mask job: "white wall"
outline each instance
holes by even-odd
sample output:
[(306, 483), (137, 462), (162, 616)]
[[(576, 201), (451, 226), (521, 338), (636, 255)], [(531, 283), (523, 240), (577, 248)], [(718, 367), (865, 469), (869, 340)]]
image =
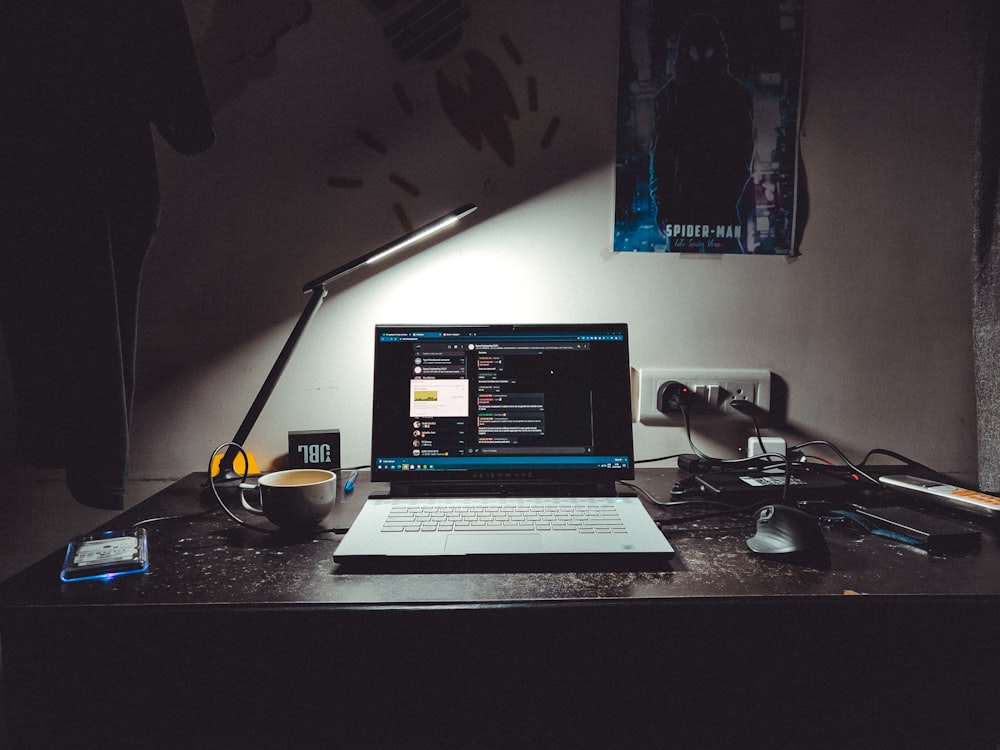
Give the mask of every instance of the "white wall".
[[(788, 383), (787, 424), (778, 434), (831, 440), (857, 460), (870, 448), (890, 448), (974, 482), (976, 470), (970, 293), (973, 73), (968, 1), (922, 3), (809, 0), (806, 78), (808, 104), (801, 143), (811, 207), (799, 259), (613, 254), (611, 247), (618, 2), (608, 0), (472, 2), (462, 46), (482, 50), (500, 65), (523, 111), (513, 124), (516, 164), (508, 168), (489, 148), (476, 152), (450, 125), (437, 104), (432, 64), (396, 61), (375, 20), (358, 2), (315, 1), (311, 18), (278, 39), (273, 73), (253, 81), (217, 111), (218, 144), (197, 158), (160, 154), (165, 217), (146, 268), (132, 470), (135, 477), (173, 477), (204, 468), (214, 447), (231, 437), (304, 302), (302, 283), (402, 233), (390, 205), (398, 200), (416, 225), (470, 200), (481, 206), (465, 230), (382, 271), (333, 287), (247, 444), (264, 466), (285, 452), (287, 430), (340, 428), (345, 463), (367, 463), (370, 428), (371, 333), (375, 322), (610, 320), (630, 323), (632, 364), (641, 367), (763, 367)], [(636, 453), (641, 458), (686, 450), (682, 429), (635, 425)], [(726, 456), (745, 443), (750, 426), (737, 422), (730, 430), (695, 435), (703, 449)], [(193, 34), (206, 45), (213, 0), (189, 0)], [(383, 156), (359, 144), (356, 128), (376, 133), (389, 147)], [(394, 169), (420, 186), (419, 198), (403, 193), (386, 179)], [(392, 83), (402, 82), (417, 111), (403, 116), (392, 94)], [(529, 75), (538, 79), (539, 112), (527, 112), (525, 88)], [(362, 177), (360, 190), (326, 187), (330, 175)], [(513, 39), (525, 60), (515, 65), (498, 40), (501, 32)], [(550, 150), (538, 144), (552, 116), (562, 121)]]

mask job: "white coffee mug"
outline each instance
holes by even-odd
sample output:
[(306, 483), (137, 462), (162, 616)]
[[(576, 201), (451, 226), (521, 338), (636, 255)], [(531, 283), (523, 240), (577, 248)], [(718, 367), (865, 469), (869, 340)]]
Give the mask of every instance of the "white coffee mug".
[(335, 473), (324, 469), (292, 469), (265, 474), (258, 479), (260, 503), (257, 507), (247, 498), (245, 489), (241, 491), (242, 506), (248, 511), (264, 516), (277, 526), (287, 529), (300, 529), (318, 525), (329, 513), (335, 502), (337, 489)]

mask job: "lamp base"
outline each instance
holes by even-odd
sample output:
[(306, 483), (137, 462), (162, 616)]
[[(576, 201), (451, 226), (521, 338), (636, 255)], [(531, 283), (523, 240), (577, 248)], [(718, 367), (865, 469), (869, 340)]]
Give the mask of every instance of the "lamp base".
[(220, 472), (220, 466), (224, 453), (214, 454), (211, 465), (211, 470), (212, 476), (218, 481), (229, 481), (243, 478), (244, 474), (251, 475), (255, 475), (261, 473), (258, 465), (252, 453), (246, 452), (247, 461), (244, 461), (243, 452), (237, 454), (233, 461), (232, 469)]

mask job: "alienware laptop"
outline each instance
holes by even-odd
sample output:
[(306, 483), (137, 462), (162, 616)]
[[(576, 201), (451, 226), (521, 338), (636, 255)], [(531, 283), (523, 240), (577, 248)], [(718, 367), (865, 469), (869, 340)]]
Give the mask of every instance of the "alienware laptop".
[(333, 555), (337, 563), (405, 569), (419, 563), (443, 570), (470, 563), (510, 568), (556, 569), (571, 568), (641, 569), (662, 568), (674, 552), (637, 497), (618, 493), (620, 481), (634, 478), (627, 325), (623, 324), (555, 324), (545, 325), (376, 326), (371, 466), (373, 482), (388, 482), (388, 492), (370, 497)]

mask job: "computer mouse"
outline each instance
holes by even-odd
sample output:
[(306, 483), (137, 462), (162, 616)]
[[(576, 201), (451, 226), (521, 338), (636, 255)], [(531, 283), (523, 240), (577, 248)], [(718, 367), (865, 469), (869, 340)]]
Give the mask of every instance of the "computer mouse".
[(814, 517), (803, 511), (793, 507), (781, 505), (769, 505), (760, 509), (756, 515), (756, 529), (754, 535), (747, 539), (747, 546), (754, 552), (766, 557), (810, 564), (818, 566), (830, 564), (830, 551), (818, 522)]

